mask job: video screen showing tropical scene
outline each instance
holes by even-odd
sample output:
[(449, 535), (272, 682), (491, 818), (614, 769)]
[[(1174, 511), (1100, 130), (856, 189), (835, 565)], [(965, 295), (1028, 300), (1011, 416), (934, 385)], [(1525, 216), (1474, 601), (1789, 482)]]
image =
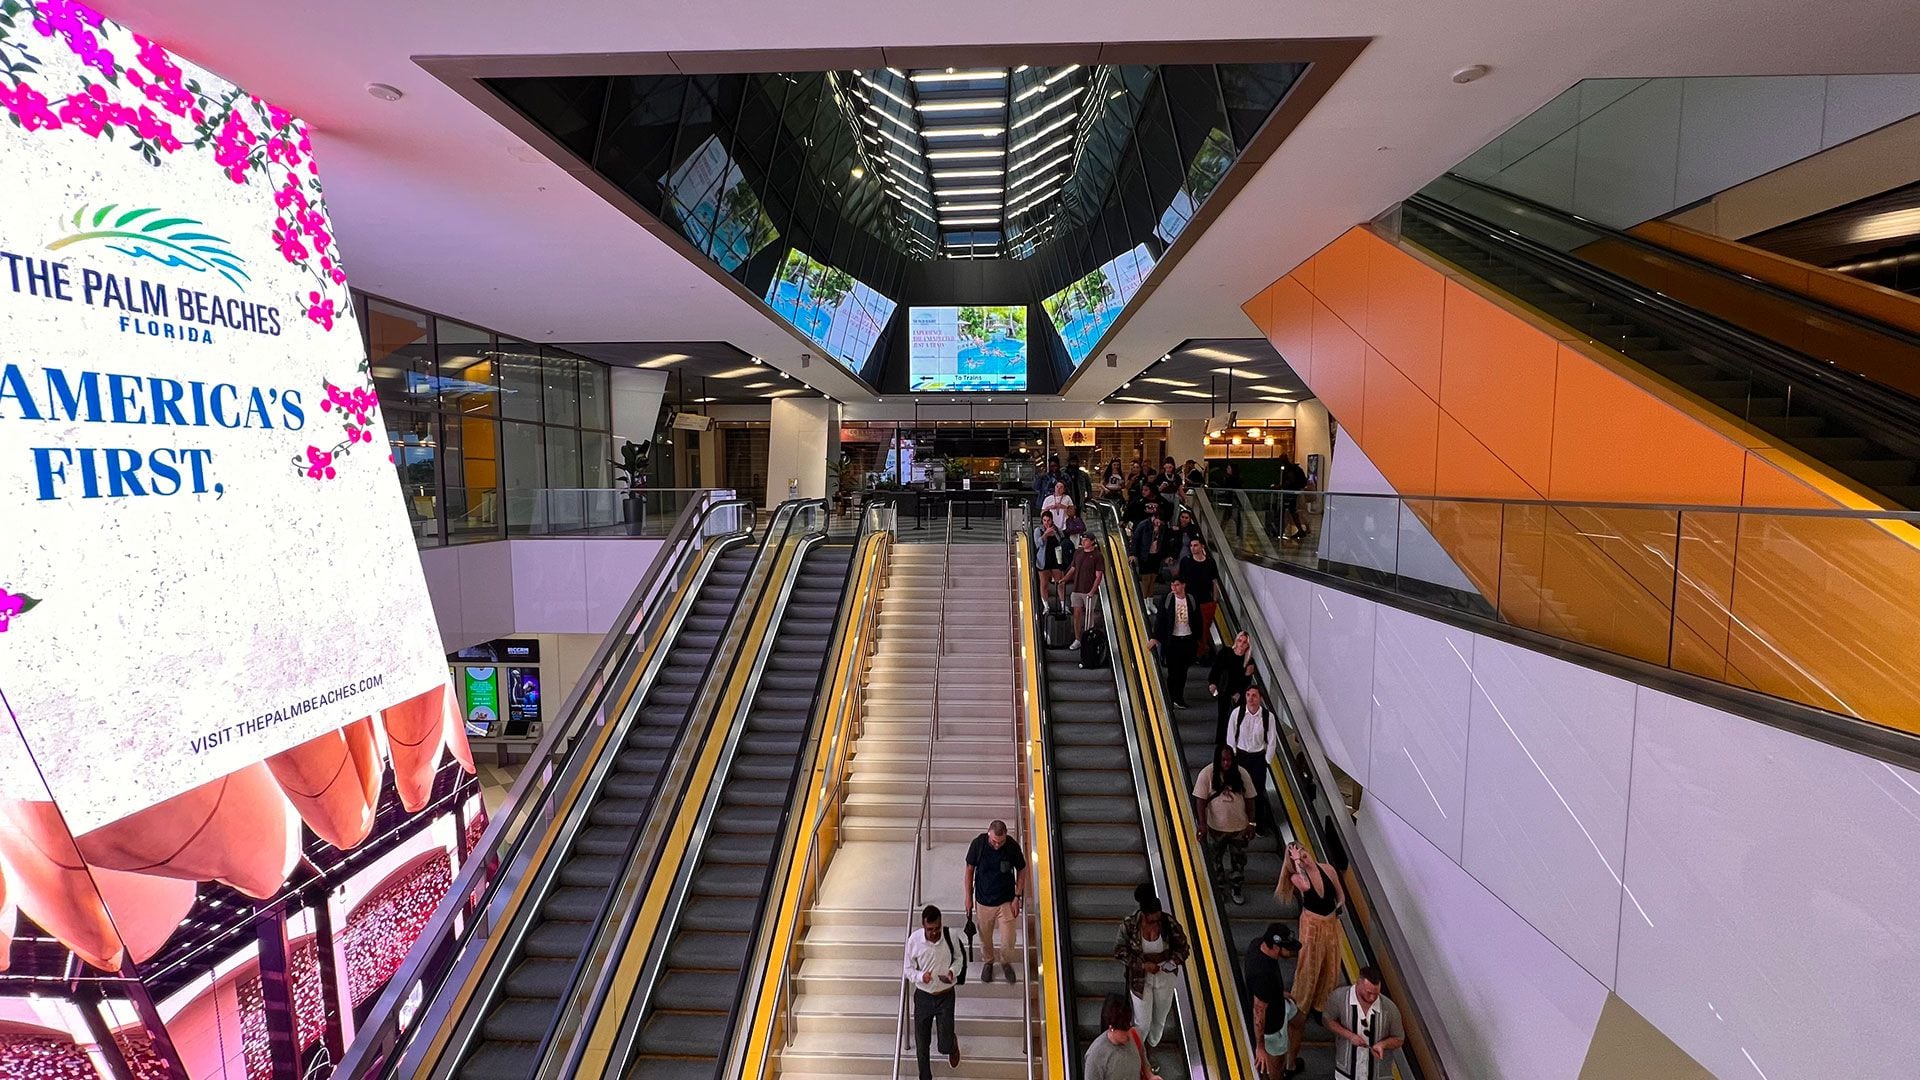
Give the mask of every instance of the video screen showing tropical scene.
[(825, 265), (796, 247), (790, 250), (765, 297), (771, 308), (832, 356), (855, 370), (864, 364), (896, 308), (895, 303), (841, 269)]
[(1187, 172), (1185, 185), (1177, 191), (1156, 226), (1155, 235), (1164, 243), (1170, 245), (1186, 227), (1193, 215), (1214, 191), (1234, 160), (1234, 151), (1230, 138), (1223, 130), (1214, 127), (1196, 152)]
[(1106, 263), (1043, 301), (1042, 306), (1060, 334), (1074, 367), (1083, 362), (1153, 269), (1154, 261), (1145, 244), (1140, 244)]
[(1028, 361), (1027, 307), (1023, 305), (1003, 306), (916, 307), (909, 311), (910, 390), (917, 392), (1026, 390)]
[(735, 273), (751, 256), (779, 238), (779, 234), (751, 186), (715, 136), (708, 137), (698, 150), (669, 175), (666, 184), (671, 196), (671, 213), (680, 233), (703, 250), (728, 273)]

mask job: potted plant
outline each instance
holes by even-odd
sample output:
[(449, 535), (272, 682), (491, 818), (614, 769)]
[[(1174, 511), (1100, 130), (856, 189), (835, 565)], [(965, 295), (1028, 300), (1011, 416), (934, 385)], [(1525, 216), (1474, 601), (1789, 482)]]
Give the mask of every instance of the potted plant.
[(861, 475), (848, 454), (843, 453), (838, 461), (829, 459), (826, 464), (826, 471), (831, 482), (829, 487), (831, 503), (835, 513), (842, 514), (846, 513)]
[(644, 525), (645, 511), (644, 502), (645, 472), (651, 441), (637, 444), (630, 440), (625, 440), (619, 449), (620, 459), (610, 462), (620, 477), (625, 493), (622, 500), (622, 515), (630, 535), (638, 535)]

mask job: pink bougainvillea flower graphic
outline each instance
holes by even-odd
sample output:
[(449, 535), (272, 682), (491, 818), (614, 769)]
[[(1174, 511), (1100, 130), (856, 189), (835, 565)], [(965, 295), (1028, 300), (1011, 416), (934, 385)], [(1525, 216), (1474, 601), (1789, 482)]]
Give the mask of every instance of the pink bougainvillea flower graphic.
[(101, 45), (93, 31), (103, 27), (104, 17), (83, 4), (69, 0), (41, 0), (35, 5), (37, 12), (32, 26), (45, 37), (60, 36), (75, 55), (110, 79), (116, 78), (119, 68), (112, 54)]
[(332, 330), (335, 316), (335, 305), (332, 299), (323, 299), (317, 291), (308, 293), (310, 304), (306, 316), (312, 321), (319, 324), (326, 330)]
[(0, 587), (0, 633), (4, 633), (9, 629), (11, 621), (16, 617), (30, 611), (41, 602), (35, 598)]
[(0, 86), (0, 102), (21, 124), (26, 131), (60, 128), (61, 122), (50, 108), (47, 97), (24, 82), (20, 81), (10, 90)]
[(334, 456), (331, 452), (325, 451), (310, 445), (306, 451), (308, 464), (306, 475), (313, 479), (332, 479), (336, 477), (336, 471), (332, 464)]

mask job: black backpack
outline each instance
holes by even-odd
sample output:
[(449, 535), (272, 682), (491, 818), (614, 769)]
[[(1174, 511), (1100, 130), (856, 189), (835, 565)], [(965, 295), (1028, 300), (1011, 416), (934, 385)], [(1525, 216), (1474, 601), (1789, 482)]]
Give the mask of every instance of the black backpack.
[(956, 947), (951, 928), (942, 927), (943, 938), (949, 950), (950, 956), (957, 956), (961, 958), (961, 962), (955, 976), (955, 986), (966, 984), (968, 971), (971, 961), (971, 949), (970, 945)]

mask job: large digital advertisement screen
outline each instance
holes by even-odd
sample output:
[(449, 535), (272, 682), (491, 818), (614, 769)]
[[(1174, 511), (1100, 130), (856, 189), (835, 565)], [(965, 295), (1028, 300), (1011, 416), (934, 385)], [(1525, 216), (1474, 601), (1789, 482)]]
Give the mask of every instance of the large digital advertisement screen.
[(753, 255), (778, 238), (778, 232), (752, 187), (746, 183), (744, 175), (716, 136), (709, 136), (697, 150), (667, 177), (666, 185), (671, 196), (671, 214), (682, 233), (729, 273), (736, 271)]
[(1155, 262), (1144, 243), (1109, 261), (1043, 301), (1042, 305), (1061, 336), (1075, 367), (1082, 363), (1151, 273)]
[(1028, 356), (1027, 307), (1005, 306), (913, 307), (908, 314), (910, 375), (911, 392), (982, 391), (1023, 391), (1027, 389)]
[(857, 370), (867, 359), (897, 304), (838, 268), (825, 265), (798, 248), (792, 248), (783, 262), (781, 270), (769, 287), (766, 299), (774, 311), (847, 366)]
[(471, 765), (325, 198), (304, 122), (74, 2), (12, 0), (0, 25), (0, 187), (0, 645), (0, 874), (5, 900), (83, 960), (109, 972), (152, 955), (180, 925), (200, 883), (217, 881), (255, 897), (273, 896), (296, 865), (306, 833), (344, 850), (365, 841), (388, 776), (408, 810), (422, 808), (446, 750)]

